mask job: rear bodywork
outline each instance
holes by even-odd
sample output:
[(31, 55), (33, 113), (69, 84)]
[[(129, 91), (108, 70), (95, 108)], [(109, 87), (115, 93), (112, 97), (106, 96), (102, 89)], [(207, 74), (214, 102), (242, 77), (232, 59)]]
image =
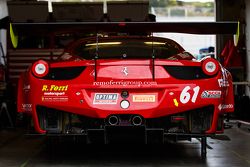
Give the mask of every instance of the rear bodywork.
[[(234, 108), (232, 78), (229, 72), (218, 63), (218, 71), (212, 75), (207, 75), (202, 68), (202, 64), (207, 58), (199, 61), (195, 59), (176, 43), (174, 41), (168, 40), (167, 42), (177, 47), (174, 53), (167, 56), (154, 56), (154, 52), (150, 55), (145, 55), (145, 57), (136, 56), (141, 54), (142, 49), (138, 49), (138, 53), (134, 50), (135, 56), (129, 57), (126, 51), (117, 57), (105, 57), (109, 52), (103, 52), (104, 57), (102, 57), (101, 43), (104, 42), (115, 44), (114, 41), (126, 39), (145, 42), (150, 41), (153, 48), (160, 42), (166, 42), (165, 39), (144, 37), (122, 37), (111, 37), (101, 38), (96, 43), (95, 38), (83, 39), (74, 43), (66, 49), (67, 54), (62, 55), (56, 62), (49, 62), (49, 70), (47, 75), (42, 77), (35, 76), (31, 66), (25, 73), (21, 75), (18, 84), (18, 112), (25, 113), (32, 117), (36, 132), (43, 134), (68, 135), (82, 135), (87, 137), (91, 141), (92, 136), (98, 137), (106, 143), (109, 143), (114, 135), (122, 136), (122, 138), (141, 135), (143, 140), (147, 143), (151, 141), (163, 141), (164, 136), (180, 136), (180, 138), (189, 139), (192, 137), (212, 135), (223, 132), (223, 114), (233, 112)], [(97, 53), (97, 57), (85, 57), (78, 54), (78, 46), (93, 44), (93, 47), (100, 47)]]

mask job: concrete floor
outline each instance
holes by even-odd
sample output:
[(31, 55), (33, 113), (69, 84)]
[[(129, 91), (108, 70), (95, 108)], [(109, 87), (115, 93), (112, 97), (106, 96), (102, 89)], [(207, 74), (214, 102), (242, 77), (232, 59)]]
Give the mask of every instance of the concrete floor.
[(245, 167), (250, 166), (250, 133), (245, 127), (237, 128), (235, 124), (231, 129), (226, 129), (225, 134), (229, 136), (231, 140), (229, 141), (220, 141), (208, 138), (207, 160), (202, 161), (200, 157), (200, 145), (199, 141), (195, 139), (191, 142), (170, 143), (162, 145), (113, 145), (79, 145), (67, 143), (61, 144), (57, 150), (53, 153), (52, 153), (46, 149), (44, 140), (42, 137), (26, 136), (25, 131), (21, 129), (9, 130), (0, 130), (0, 167), (16, 166), (18, 167), (35, 166), (39, 167), (46, 166), (58, 166), (62, 167), (71, 166), (133, 166), (155, 166), (188, 167), (190, 166), (195, 167)]

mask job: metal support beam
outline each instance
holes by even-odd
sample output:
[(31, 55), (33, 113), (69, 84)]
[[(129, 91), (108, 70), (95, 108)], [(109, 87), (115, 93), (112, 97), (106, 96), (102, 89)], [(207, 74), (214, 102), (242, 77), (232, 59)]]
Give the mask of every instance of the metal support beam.
[[(246, 55), (247, 53), (246, 60), (246, 69), (247, 81), (250, 81), (250, 24), (246, 24)], [(245, 0), (246, 6), (245, 12), (246, 16), (246, 23), (250, 23), (250, 1), (246, 0)], [(250, 96), (250, 92), (249, 88), (246, 87), (246, 95), (249, 96)]]
[(206, 151), (207, 143), (207, 136), (206, 138), (205, 136), (201, 138), (201, 155), (202, 159), (205, 159), (206, 158), (207, 150)]
[[(2, 46), (2, 48), (4, 53), (3, 54), (5, 55), (1, 55), (1, 51), (0, 54), (0, 64), (4, 64), (4, 59), (2, 58), (6, 56), (7, 48), (7, 30), (5, 29), (0, 29), (0, 42)], [(5, 18), (7, 15), (8, 17), (8, 14), (7, 1), (5, 0), (1, 0), (0, 3), (0, 19)]]

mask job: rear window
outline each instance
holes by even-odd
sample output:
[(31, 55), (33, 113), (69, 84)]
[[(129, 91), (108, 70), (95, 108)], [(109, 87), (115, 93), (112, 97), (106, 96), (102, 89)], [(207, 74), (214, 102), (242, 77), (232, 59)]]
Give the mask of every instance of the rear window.
[(103, 59), (109, 59), (113, 58), (126, 59), (124, 58), (133, 59), (142, 59), (151, 58), (153, 53), (156, 59), (157, 58), (162, 58), (162, 59), (171, 57), (172, 56), (182, 52), (183, 48), (173, 41), (168, 39), (160, 41), (159, 40), (152, 42), (152, 39), (146, 39), (120, 38), (112, 39), (99, 39), (98, 45), (95, 41), (85, 41), (81, 43), (73, 50), (73, 54), (81, 57), (85, 59), (93, 59), (95, 56), (97, 52), (98, 54), (98, 58)]

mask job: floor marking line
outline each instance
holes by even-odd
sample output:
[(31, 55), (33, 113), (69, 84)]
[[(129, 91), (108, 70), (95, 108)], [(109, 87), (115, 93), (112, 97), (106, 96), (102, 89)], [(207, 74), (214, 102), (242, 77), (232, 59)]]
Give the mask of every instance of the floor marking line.
[(31, 154), (33, 155), (31, 156), (24, 162), (19, 166), (22, 167), (26, 167), (31, 160), (32, 160), (32, 158), (36, 157), (42, 150), (44, 147), (44, 145), (43, 145), (39, 148), (41, 149), (35, 149), (37, 150), (33, 153), (35, 154)]
[(250, 164), (250, 160), (245, 157), (240, 155), (240, 154), (235, 151), (231, 150), (232, 154), (233, 153), (241, 159), (244, 160), (249, 164)]

